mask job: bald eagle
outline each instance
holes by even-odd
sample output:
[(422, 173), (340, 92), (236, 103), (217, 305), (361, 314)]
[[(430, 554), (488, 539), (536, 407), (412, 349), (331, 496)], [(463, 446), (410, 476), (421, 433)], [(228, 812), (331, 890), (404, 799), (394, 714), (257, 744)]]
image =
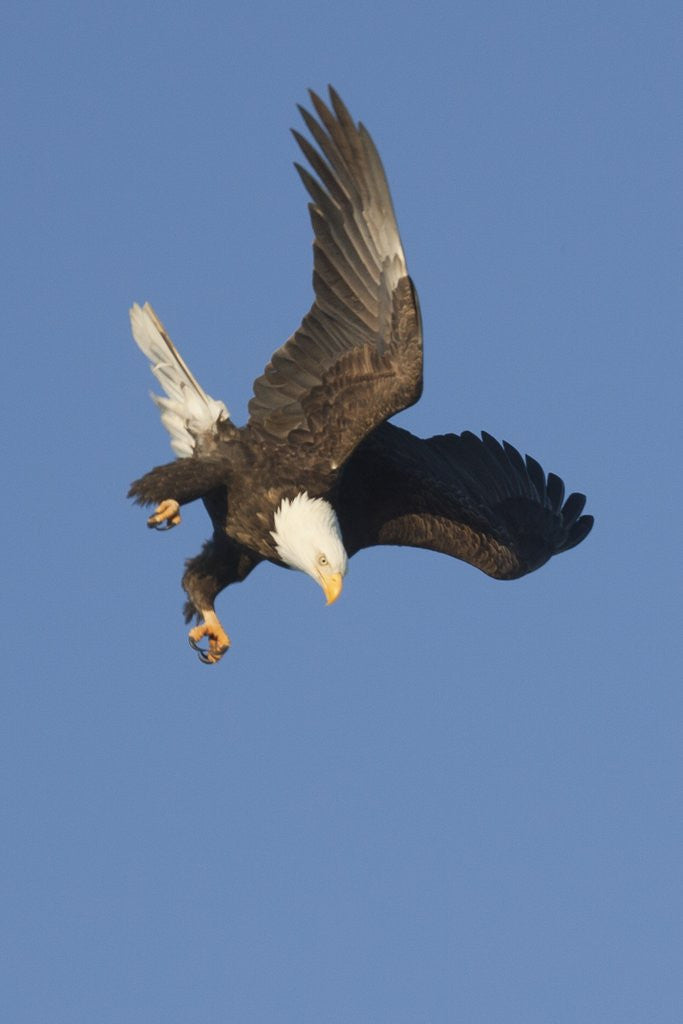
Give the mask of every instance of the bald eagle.
[(496, 579), (515, 579), (536, 569), (554, 555), (580, 544), (592, 527), (593, 517), (582, 514), (586, 497), (574, 492), (565, 501), (563, 481), (554, 473), (545, 474), (538, 462), (486, 433), (445, 434), (421, 439), (387, 421), (418, 400), (422, 390), (422, 333), (417, 294), (408, 273), (386, 177), (375, 146), (362, 124), (355, 124), (337, 93), (330, 87), (328, 104), (311, 92), (313, 112), (298, 108), (316, 146), (296, 131), (292, 132), (311, 169), (295, 165), (312, 201), (314, 303), (297, 330), (273, 357), (255, 384), (246, 427), (235, 427), (224, 403), (209, 396), (194, 377), (150, 305), (131, 307), (132, 331), (165, 395), (154, 396), (178, 459), (150, 471), (132, 484), (129, 494), (139, 505), (157, 505), (147, 522), (150, 527), (167, 530), (180, 522), (180, 506), (201, 498), (212, 521), (213, 535), (197, 556), (188, 560), (182, 582), (186, 594), (185, 621), (197, 620), (188, 637), (204, 664), (217, 663), (231, 643), (213, 608), (216, 596), (228, 585), (242, 581), (262, 560), (303, 571), (321, 586), (329, 605), (340, 596), (349, 558), (361, 549), (376, 545), (407, 545), (439, 551), (469, 563)]

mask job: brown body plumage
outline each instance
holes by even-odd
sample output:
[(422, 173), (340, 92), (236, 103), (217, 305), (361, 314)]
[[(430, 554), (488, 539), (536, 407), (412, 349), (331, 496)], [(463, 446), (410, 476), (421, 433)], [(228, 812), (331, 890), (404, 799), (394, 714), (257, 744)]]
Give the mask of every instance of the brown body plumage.
[[(507, 444), (468, 433), (421, 439), (385, 421), (420, 398), (422, 386), (422, 337), (416, 292), (408, 275), (385, 176), (374, 145), (362, 125), (355, 125), (335, 92), (330, 89), (331, 109), (311, 93), (318, 120), (302, 109), (302, 115), (320, 151), (294, 133), (317, 179), (301, 166), (297, 168), (313, 201), (309, 207), (314, 231), (314, 304), (295, 334), (274, 356), (255, 386), (246, 427), (235, 428), (222, 405), (206, 396), (183, 362), (150, 307), (134, 307), (134, 333), (170, 398), (160, 400), (177, 451), (188, 456), (152, 470), (133, 484), (129, 493), (140, 504), (159, 504), (171, 498), (178, 506), (202, 497), (213, 524), (213, 537), (189, 563), (183, 578), (188, 619), (196, 614), (205, 620), (192, 639), (208, 635), (209, 647), (202, 660), (217, 661), (228, 643), (212, 608), (217, 594), (231, 583), (241, 581), (262, 559), (285, 565), (274, 532), (274, 519), (284, 500), (304, 494), (325, 500), (335, 511), (347, 555), (380, 543), (424, 547), (460, 558), (498, 579), (514, 579), (539, 567), (552, 556), (578, 544), (592, 528), (592, 517), (581, 515), (585, 498), (574, 493), (564, 502), (564, 483)], [(165, 506), (150, 525), (171, 525)]]

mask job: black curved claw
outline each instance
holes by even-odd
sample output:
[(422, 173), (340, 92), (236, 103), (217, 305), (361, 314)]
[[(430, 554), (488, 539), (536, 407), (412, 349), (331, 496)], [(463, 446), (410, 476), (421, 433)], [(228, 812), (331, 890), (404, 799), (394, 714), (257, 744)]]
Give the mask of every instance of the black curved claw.
[(158, 523), (148, 523), (147, 526), (160, 532), (165, 532), (173, 528), (174, 524), (172, 524), (170, 520), (165, 520)]
[(212, 665), (217, 663), (229, 648), (222, 650), (212, 657), (212, 653), (210, 649), (202, 648), (192, 637), (188, 636), (188, 641), (190, 645), (197, 653), (199, 659), (202, 664)]

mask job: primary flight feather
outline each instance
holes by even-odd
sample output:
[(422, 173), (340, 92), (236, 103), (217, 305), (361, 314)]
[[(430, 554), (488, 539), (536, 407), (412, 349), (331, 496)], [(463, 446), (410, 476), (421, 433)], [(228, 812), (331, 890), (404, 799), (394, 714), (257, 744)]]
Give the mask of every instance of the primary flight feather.
[(594, 518), (582, 514), (585, 496), (573, 492), (565, 501), (563, 480), (505, 442), (467, 432), (421, 439), (387, 421), (390, 417), (417, 401), (422, 391), (422, 335), (417, 294), (408, 273), (387, 182), (377, 150), (363, 125), (354, 123), (336, 91), (329, 89), (330, 106), (311, 92), (314, 114), (299, 108), (317, 148), (295, 130), (294, 135), (311, 169), (295, 165), (311, 198), (309, 208), (314, 234), (313, 305), (292, 337), (275, 354), (255, 384), (246, 426), (235, 427), (223, 402), (210, 397), (195, 379), (149, 304), (132, 306), (132, 331), (166, 396), (154, 396), (178, 459), (154, 469), (133, 483), (128, 494), (141, 505), (157, 505), (147, 524), (165, 530), (180, 523), (180, 507), (201, 497), (212, 521), (213, 536), (187, 565), (182, 584), (187, 594), (186, 621), (198, 618), (188, 637), (205, 663), (217, 663), (231, 644), (214, 610), (215, 597), (229, 584), (243, 580), (262, 560), (304, 571), (322, 587), (329, 604), (340, 595), (349, 557), (360, 549), (381, 544), (421, 546), (464, 560), (497, 579), (515, 579), (543, 565), (551, 556), (575, 546), (590, 532)]

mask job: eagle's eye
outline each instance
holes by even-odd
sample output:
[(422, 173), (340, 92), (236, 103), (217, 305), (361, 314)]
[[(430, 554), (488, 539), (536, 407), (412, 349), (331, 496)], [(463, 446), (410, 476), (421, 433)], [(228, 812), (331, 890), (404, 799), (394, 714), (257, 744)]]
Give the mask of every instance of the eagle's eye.
[(320, 554), (318, 558), (318, 564), (322, 567), (329, 565), (327, 557), (323, 554)]

